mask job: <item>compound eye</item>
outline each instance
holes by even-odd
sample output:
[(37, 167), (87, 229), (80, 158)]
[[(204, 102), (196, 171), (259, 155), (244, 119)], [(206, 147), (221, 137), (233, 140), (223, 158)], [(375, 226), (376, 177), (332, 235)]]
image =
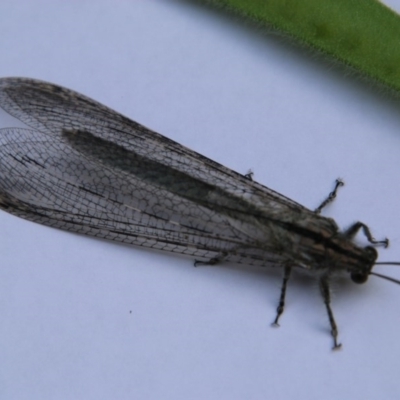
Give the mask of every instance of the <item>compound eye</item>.
[(365, 246), (365, 251), (368, 252), (370, 258), (376, 260), (377, 256), (378, 258), (378, 253), (376, 249), (375, 248), (371, 246), (367, 246), (366, 248)]
[(350, 275), (353, 282), (359, 284), (365, 283), (368, 279), (368, 275), (364, 273), (351, 273), (351, 275)]

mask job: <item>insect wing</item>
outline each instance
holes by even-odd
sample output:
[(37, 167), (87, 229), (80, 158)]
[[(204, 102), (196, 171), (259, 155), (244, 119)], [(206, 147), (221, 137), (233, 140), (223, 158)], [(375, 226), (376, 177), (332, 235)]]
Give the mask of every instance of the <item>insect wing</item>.
[(206, 260), (223, 255), (234, 261), (266, 264), (280, 262), (282, 257), (272, 254), (262, 244), (268, 241), (268, 234), (257, 222), (257, 214), (276, 216), (287, 215), (289, 210), (309, 211), (298, 204), (275, 192), (132, 121), (96, 102), (70, 90), (39, 81), (20, 78), (2, 78), (0, 82), (0, 107), (27, 125), (31, 129), (9, 128), (2, 129), (0, 140), (0, 206), (10, 212), (34, 221), (59, 228), (112, 240), (186, 254)]

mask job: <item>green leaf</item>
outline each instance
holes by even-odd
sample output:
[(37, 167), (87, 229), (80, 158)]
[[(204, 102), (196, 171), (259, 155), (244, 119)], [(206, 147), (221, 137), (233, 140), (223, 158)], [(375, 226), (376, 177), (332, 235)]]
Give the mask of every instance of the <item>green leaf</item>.
[(400, 16), (378, 1), (374, 0), (205, 0), (205, 2), (221, 6), (254, 22), (259, 26), (272, 27), (289, 35), (294, 39), (336, 59), (341, 62), (397, 91), (400, 91)]

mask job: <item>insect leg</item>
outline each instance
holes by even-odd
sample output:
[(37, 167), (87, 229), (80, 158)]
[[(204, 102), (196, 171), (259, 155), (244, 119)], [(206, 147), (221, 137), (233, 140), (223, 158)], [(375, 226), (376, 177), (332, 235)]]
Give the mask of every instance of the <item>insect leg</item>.
[(206, 261), (196, 260), (194, 261), (194, 265), (195, 267), (200, 266), (210, 266), (215, 265), (223, 261), (224, 259), (227, 255), (226, 253), (221, 253), (221, 254)]
[(367, 238), (370, 243), (377, 245), (384, 245), (385, 248), (387, 248), (389, 244), (389, 241), (386, 237), (384, 240), (378, 241), (374, 239), (372, 235), (368, 226), (361, 222), (356, 222), (351, 226), (344, 232), (345, 236), (351, 239), (357, 234), (360, 229), (362, 229), (364, 234)]
[(251, 181), (253, 181), (254, 172), (251, 170), (250, 170), (243, 176), (247, 179)]
[(291, 272), (292, 268), (288, 266), (285, 266), (284, 270), (284, 274), (282, 284), (280, 298), (279, 303), (277, 309), (277, 314), (275, 319), (272, 325), (275, 326), (279, 326), (279, 325), (278, 321), (284, 310), (285, 303), (285, 299), (287, 284), (290, 277)]
[(339, 349), (341, 346), (341, 344), (337, 342), (338, 332), (337, 326), (334, 318), (332, 310), (330, 305), (331, 299), (330, 293), (329, 280), (328, 276), (321, 277), (319, 282), (320, 288), (321, 293), (326, 307), (331, 328), (331, 334), (333, 338), (334, 342), (333, 350)]
[(333, 201), (336, 197), (338, 189), (340, 186), (344, 186), (344, 182), (340, 179), (336, 179), (334, 190), (332, 192), (331, 191), (327, 197), (314, 211), (316, 214), (320, 214), (321, 210), (327, 205)]

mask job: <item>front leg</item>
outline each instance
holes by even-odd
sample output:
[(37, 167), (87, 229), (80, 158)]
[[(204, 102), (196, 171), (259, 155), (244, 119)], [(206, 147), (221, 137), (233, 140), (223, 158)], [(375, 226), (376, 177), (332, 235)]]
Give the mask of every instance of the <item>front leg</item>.
[(367, 239), (371, 244), (378, 245), (382, 245), (386, 248), (388, 247), (389, 243), (388, 237), (383, 240), (378, 241), (374, 239), (372, 235), (368, 226), (361, 222), (357, 222), (350, 226), (344, 233), (344, 235), (350, 239), (354, 238), (360, 229), (362, 229), (364, 234), (367, 238)]

